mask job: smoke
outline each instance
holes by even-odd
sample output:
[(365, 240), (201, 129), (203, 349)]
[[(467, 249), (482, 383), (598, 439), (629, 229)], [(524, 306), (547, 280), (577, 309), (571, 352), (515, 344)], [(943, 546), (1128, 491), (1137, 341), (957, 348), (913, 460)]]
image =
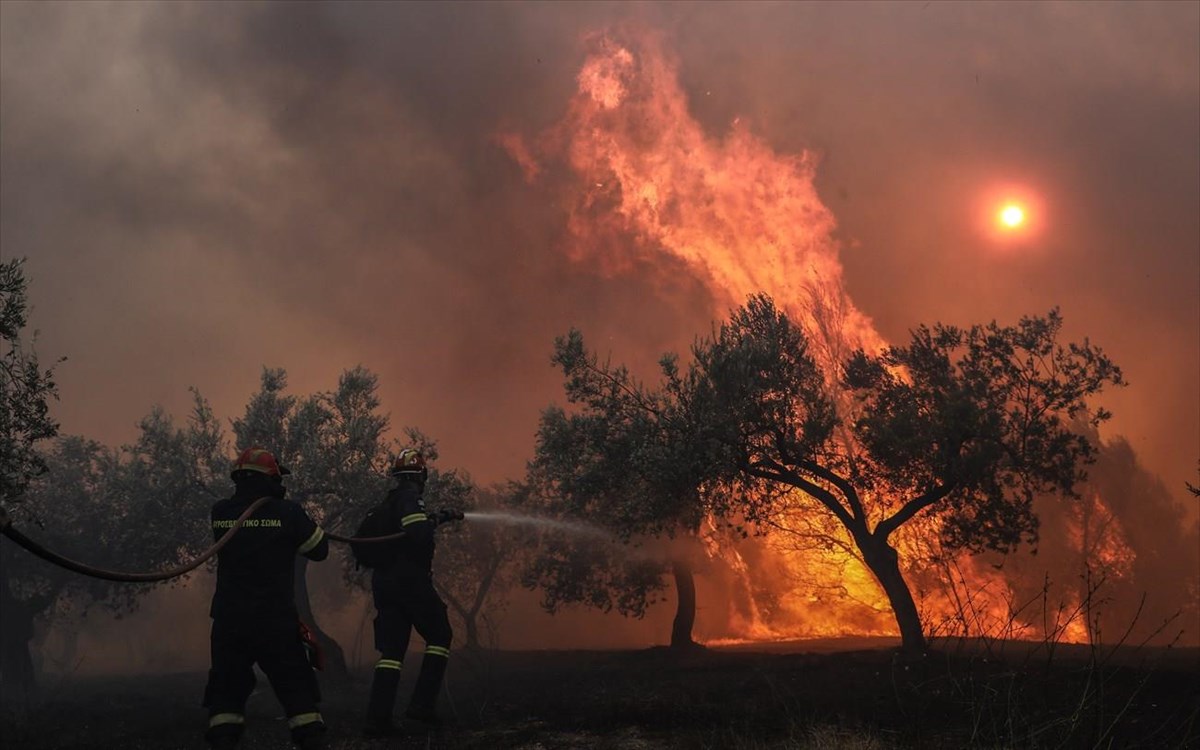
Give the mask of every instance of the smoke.
[(207, 612), (214, 581), (212, 574), (204, 573), (178, 585), (159, 588), (145, 595), (131, 614), (116, 614), (96, 607), (84, 614), (77, 611), (57, 613), (38, 622), (31, 650), (38, 671), (49, 678), (45, 684), (68, 684), (76, 677), (120, 674), (201, 672), (209, 667), (209, 620), (199, 615)]
[(1038, 508), (1044, 542), (1035, 557), (1015, 558), (1010, 565), (1018, 588), (1024, 595), (1042, 584), (1037, 579), (1046, 569), (1057, 574), (1059, 589), (1074, 589), (1081, 600), (1087, 596), (1089, 587), (1096, 589), (1087, 622), (1090, 637), (1109, 642), (1123, 638), (1135, 643), (1148, 639), (1158, 643), (1171, 642), (1178, 637), (1188, 645), (1200, 644), (1200, 527), (1190, 522), (1161, 480), (1147, 470), (1127, 441), (1119, 437), (1103, 444), (1077, 499), (1057, 502), (1044, 498)]
[[(571, 262), (581, 204), (558, 202), (545, 190), (554, 173), (531, 185), (498, 136), (537, 133), (580, 112), (577, 78), (601, 31), (636, 22), (661, 38), (656, 83), (675, 88), (680, 130), (637, 133), (698, 147), (696, 165), (669, 175), (683, 189), (730, 197), (703, 178), (737, 170), (742, 150), (774, 152), (775, 169), (760, 176), (766, 195), (822, 215), (812, 243), (842, 240), (839, 273), (857, 308), (893, 341), (919, 321), (1003, 318), (1062, 305), (1071, 330), (1102, 338), (1136, 387), (1116, 396), (1117, 427), (1180, 494), (1200, 452), (1197, 323), (1196, 125), (1196, 9), (1185, 5), (1089, 8), (764, 6), (751, 13), (725, 6), (493, 4), (459, 9), (438, 4), (160, 5), (86, 3), (3, 7), (0, 253), (29, 256), (35, 319), (47, 355), (67, 355), (58, 414), (69, 431), (119, 443), (154, 402), (179, 412), (194, 384), (231, 414), (255, 385), (260, 365), (285, 366), (299, 390), (328, 388), (342, 368), (361, 362), (382, 375), (386, 400), (401, 423), (420, 425), (487, 480), (520, 473), (539, 408), (557, 392), (548, 343), (573, 323), (632, 358), (653, 362), (664, 349), (682, 349), (730, 300), (713, 299), (694, 237), (662, 235), (665, 217), (648, 217), (645, 195), (622, 194), (643, 246), (657, 242), (686, 260), (649, 263), (626, 247), (592, 249), (590, 263)], [(970, 197), (999, 179), (1031, 182), (1045, 194), (1053, 221), (1039, 251), (999, 261), (976, 235)], [(724, 293), (734, 302), (755, 285), (802, 283), (774, 268), (756, 268)], [(654, 177), (652, 164), (630, 163), (626, 178)], [(669, 212), (671, 185), (659, 185), (658, 206)], [(596, 272), (619, 261), (629, 272), (607, 277)], [(665, 101), (633, 93), (643, 107)]]
[[(679, 78), (679, 63), (664, 50), (660, 35), (639, 27), (624, 27), (591, 36), (566, 115), (531, 142), (509, 133), (500, 138), (528, 181), (541, 181), (569, 207), (567, 250), (569, 257), (621, 278), (642, 265), (658, 270), (664, 282), (682, 271), (704, 282), (718, 305), (733, 306), (759, 290), (769, 293), (802, 323), (831, 373), (851, 349), (882, 347), (883, 340), (847, 294), (833, 216), (817, 193), (814, 153), (780, 154), (735, 120), (724, 136), (711, 137), (693, 116)], [(933, 617), (954, 611), (971, 633), (1000, 626), (1045, 636), (1045, 627), (1032, 627), (1038, 613), (1013, 609), (1051, 578), (1055, 605), (1071, 609), (1064, 638), (1113, 638), (1113, 625), (1122, 620), (1145, 633), (1148, 618), (1160, 624), (1197, 583), (1189, 572), (1167, 582), (1150, 573), (1164, 557), (1183, 572), (1197, 569), (1187, 531), (1176, 531), (1184, 516), (1138, 466), (1129, 444), (1120, 441), (1104, 447), (1097, 474), (1077, 500), (1044, 500), (1041, 511), (1047, 521), (1040, 559), (1018, 554), (999, 576), (974, 563), (936, 571), (944, 578), (962, 577), (973, 613), (963, 613), (962, 598), (938, 586), (928, 603)], [(845, 552), (829, 545), (816, 554), (799, 550), (773, 557), (753, 544), (724, 544), (714, 554), (728, 564), (730, 620), (724, 625), (745, 638), (888, 632), (885, 601), (846, 540)], [(1190, 608), (1171, 630), (1154, 635), (1169, 642), (1184, 624), (1190, 641), (1198, 637)], [(1153, 602), (1148, 608), (1129, 598), (1132, 591), (1144, 592)], [(919, 569), (914, 566), (909, 575), (927, 586)], [(935, 527), (914, 533), (937, 537)]]
[[(155, 402), (181, 415), (195, 384), (221, 414), (238, 414), (264, 365), (285, 366), (298, 393), (333, 388), (340, 370), (361, 363), (376, 372), (394, 425), (417, 425), (439, 440), (445, 460), (485, 481), (521, 474), (540, 410), (561, 392), (548, 358), (553, 338), (576, 325), (602, 350), (646, 373), (663, 350), (679, 351), (750, 290), (801, 301), (815, 289), (854, 321), (859, 343), (900, 339), (919, 321), (976, 322), (1063, 307), (1070, 337), (1092, 336), (1124, 368), (1132, 386), (1108, 400), (1117, 415), (1104, 439), (1123, 434), (1138, 470), (1160, 478), (1154, 507), (1189, 508), (1181, 519), (1160, 512), (1159, 524), (1188, 527), (1196, 513), (1183, 502), (1200, 454), (1200, 219), (1198, 215), (1200, 9), (1191, 4), (1078, 5), (940, 4), (722, 6), (686, 4), (94, 4), (0, 4), (0, 256), (28, 256), (39, 350), (48, 358), (66, 354), (55, 413), (67, 431), (119, 444)], [(978, 236), (974, 199), (1000, 181), (1033, 185), (1044, 197), (1050, 222), (1035, 247), (1003, 253)], [(1104, 492), (1104, 500), (1143, 561), (1164, 532)], [(680, 157), (667, 166), (618, 145), (654, 141)], [(632, 47), (629, 29), (649, 29), (654, 46)], [(757, 186), (741, 203), (741, 181)]]
[[(503, 26), (504, 9), (487, 8), (456, 30), (458, 11), (420, 6), (363, 29), (361, 18), (324, 5), (252, 6), (221, 12), (207, 5), (5, 7), (4, 253), (28, 254), (43, 349), (71, 356), (60, 377), (63, 398), (59, 415), (67, 429), (117, 443), (152, 402), (181, 406), (188, 385), (197, 385), (222, 413), (233, 413), (251, 391), (262, 364), (285, 366), (297, 390), (328, 389), (342, 369), (361, 362), (382, 375), (384, 397), (399, 424), (418, 424), (455, 449), (451, 458), (485, 478), (519, 474), (540, 410), (557, 386), (548, 355), (554, 337), (576, 322), (626, 348), (667, 349), (708, 316), (699, 285), (682, 284), (679, 296), (665, 300), (636, 278), (615, 285), (571, 264), (551, 249), (564, 221), (559, 208), (533, 200), (507, 156), (491, 139), (501, 122), (523, 126), (537, 113), (529, 101), (515, 102), (489, 71), (514, 54), (537, 66), (513, 39), (498, 47), (478, 47), (490, 20)], [(462, 37), (458, 47), (445, 47), (420, 29), (423, 23)], [(81, 95), (68, 101), (46, 93), (61, 90), (64, 65)], [(124, 411), (97, 410), (82, 394), (99, 390)]]

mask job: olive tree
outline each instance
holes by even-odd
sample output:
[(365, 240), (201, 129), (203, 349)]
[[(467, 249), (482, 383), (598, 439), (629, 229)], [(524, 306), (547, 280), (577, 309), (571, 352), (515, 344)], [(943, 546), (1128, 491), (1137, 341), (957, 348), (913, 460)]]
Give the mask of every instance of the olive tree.
[[(20, 335), (27, 324), (27, 283), (22, 270), (22, 260), (0, 261), (0, 338), (3, 348), (0, 352), (0, 499), (6, 503), (19, 503), (30, 480), (46, 471), (45, 460), (36, 449), (36, 444), (57, 435), (58, 424), (49, 416), (49, 401), (56, 397), (52, 368), (43, 370), (35, 353), (27, 350)], [(8, 542), (0, 543), (0, 602), (0, 679), (7, 683), (25, 686), (31, 683), (33, 674), (25, 643), (31, 633), (23, 608), (14, 597), (8, 581), (8, 571), (3, 562), (11, 552)]]
[(544, 534), (536, 555), (527, 562), (525, 584), (543, 590), (543, 607), (552, 612), (564, 604), (579, 603), (640, 618), (650, 605), (662, 599), (668, 572), (676, 587), (676, 610), (669, 642), (673, 648), (691, 648), (696, 606), (694, 571), (698, 536), (704, 515), (716, 509), (716, 493), (703, 494), (703, 486), (711, 477), (701, 434), (682, 409), (681, 393), (672, 386), (678, 373), (672, 357), (661, 362), (669, 381), (666, 388), (652, 389), (635, 380), (626, 368), (601, 362), (585, 348), (581, 332), (573, 331), (557, 340), (553, 360), (564, 372), (566, 394), (572, 411), (554, 405), (542, 411), (534, 457), (529, 466), (526, 504), (541, 513), (582, 520), (606, 530), (622, 544), (583, 535)]
[[(672, 476), (692, 466), (699, 474), (699, 508), (719, 515), (734, 509), (751, 520), (768, 521), (800, 496), (843, 528), (889, 600), (906, 650), (924, 649), (925, 637), (919, 615), (891, 536), (916, 518), (937, 518), (929, 526), (948, 550), (1005, 551), (1038, 538), (1033, 498), (1048, 493), (1072, 494), (1096, 450), (1085, 434), (1071, 428), (1079, 419), (1095, 425), (1109, 416), (1102, 408), (1090, 409), (1089, 400), (1107, 386), (1123, 383), (1120, 370), (1090, 342), (1060, 344), (1062, 319), (1057, 310), (1007, 326), (993, 323), (962, 328), (940, 324), (915, 328), (907, 344), (851, 354), (837, 373), (828, 373), (816, 364), (803, 331), (765, 295), (753, 297), (693, 348), (693, 361), (683, 370), (672, 356), (663, 359), (663, 386), (650, 392), (623, 386), (624, 369), (598, 365), (588, 356), (575, 357), (567, 379), (584, 376), (612, 383), (610, 402), (588, 414), (604, 425), (622, 425), (637, 411), (678, 447), (649, 457), (639, 472)], [(838, 409), (844, 395), (850, 395), (851, 409)]]
[[(223, 477), (225, 460), (220, 445), (220, 427), (207, 404), (197, 393), (188, 423), (178, 427), (161, 409), (155, 409), (139, 422), (137, 440), (115, 449), (75, 435), (58, 438), (39, 456), (47, 470), (29, 484), (20, 504), (12, 510), (12, 521), (50, 548), (96, 567), (126, 571), (151, 571), (185, 563), (211, 544), (211, 532), (207, 523), (207, 507), (227, 489), (228, 479)], [(43, 561), (8, 543), (0, 545), (0, 606), (3, 610), (4, 683), (23, 690), (33, 686), (33, 663), (30, 646), (36, 620), (84, 615), (95, 606), (121, 615), (134, 611), (143, 595), (159, 584), (115, 582), (79, 575)], [(167, 585), (177, 585), (186, 578), (173, 580)]]
[[(356, 508), (364, 507), (384, 490), (388, 445), (386, 435), (389, 419), (379, 411), (378, 378), (363, 367), (356, 367), (342, 373), (336, 389), (301, 397), (287, 393), (287, 375), (283, 369), (263, 368), (259, 391), (250, 397), (242, 416), (233, 422), (235, 449), (258, 445), (272, 450), (280, 462), (293, 472), (288, 478), (289, 498), (305, 504), (311, 515), (324, 527), (349, 535)], [(313, 631), (327, 657), (327, 670), (333, 677), (343, 678), (349, 674), (343, 647), (322, 628), (310, 595), (307, 558), (296, 556), (295, 597), (299, 614)], [(337, 544), (330, 557), (350, 566), (348, 550)]]
[[(368, 510), (383, 500), (391, 484), (386, 472), (395, 454), (405, 446), (419, 447), (431, 465), (424, 497), (429, 508), (452, 507), (466, 510), (475, 507), (477, 488), (464, 470), (438, 466), (439, 453), (436, 442), (416, 428), (406, 428), (400, 437), (388, 437), (389, 417), (381, 411), (377, 376), (361, 366), (343, 372), (335, 390), (300, 397), (286, 394), (286, 373), (279, 369), (264, 368), (259, 392), (252, 396), (242, 416), (232, 424), (238, 446), (261, 445), (273, 449), (280, 461), (294, 472), (288, 479), (289, 496), (303, 504), (324, 527), (350, 537)], [(507, 546), (502, 532), (485, 529), (451, 527), (445, 532), (438, 551), (438, 587), (466, 629), (469, 644), (478, 645), (478, 619), (484, 611), (498, 606), (511, 580), (508, 570), (515, 546)], [(300, 614), (311, 627), (327, 653), (330, 673), (343, 676), (348, 672), (344, 652), (335, 639), (321, 628), (309, 589), (307, 559), (297, 557), (296, 598)], [(334, 545), (332, 557), (341, 563), (341, 582), (350, 584), (350, 589), (330, 583), (322, 592), (335, 599), (348, 597), (350, 590), (369, 587), (366, 571), (358, 570), (346, 545)]]
[(52, 367), (43, 369), (35, 352), (29, 349), (22, 340), (22, 332), (27, 324), (28, 308), (27, 281), (22, 270), (23, 260), (16, 259), (0, 263), (0, 387), (0, 501), (17, 502), (30, 481), (46, 470), (44, 459), (37, 450), (38, 443), (57, 435), (58, 425), (49, 415), (49, 402), (57, 397)]

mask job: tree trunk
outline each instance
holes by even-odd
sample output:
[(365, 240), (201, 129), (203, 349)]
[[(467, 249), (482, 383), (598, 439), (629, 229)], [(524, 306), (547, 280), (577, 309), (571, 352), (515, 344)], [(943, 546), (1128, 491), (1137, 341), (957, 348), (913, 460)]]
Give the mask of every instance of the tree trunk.
[(313, 632), (325, 657), (325, 674), (336, 680), (349, 680), (349, 672), (343, 649), (332, 637), (322, 630), (315, 617), (311, 604), (307, 582), (308, 559), (297, 555), (295, 573), (295, 600), (300, 617)]
[(19, 695), (28, 697), (36, 687), (30, 644), (33, 634), (33, 620), (35, 614), (27, 604), (15, 598), (9, 585), (7, 571), (0, 570), (0, 690), (7, 699)]
[(456, 614), (463, 623), (466, 630), (466, 642), (464, 647), (468, 649), (476, 649), (480, 648), (478, 633), (478, 626), (476, 621), (478, 610), (469, 610), (444, 587), (436, 586), (439, 594)]
[(896, 550), (885, 541), (869, 534), (857, 535), (856, 540), (867, 565), (880, 584), (888, 598), (901, 633), (903, 651), (914, 654), (923, 653), (927, 647), (917, 607), (900, 569)]
[(478, 631), (478, 627), (475, 616), (471, 616), (463, 619), (466, 629), (466, 639), (465, 648), (477, 650), (481, 648)]
[(672, 649), (688, 649), (698, 645), (692, 638), (692, 632), (695, 620), (696, 606), (696, 594), (694, 577), (689, 562), (678, 557), (672, 560), (672, 571), (678, 596), (676, 615), (673, 622), (670, 645)]

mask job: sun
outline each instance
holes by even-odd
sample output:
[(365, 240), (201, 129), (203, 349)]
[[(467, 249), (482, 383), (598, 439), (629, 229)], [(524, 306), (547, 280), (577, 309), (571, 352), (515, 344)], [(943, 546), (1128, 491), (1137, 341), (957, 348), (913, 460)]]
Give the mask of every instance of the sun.
[(997, 181), (980, 189), (972, 203), (972, 223), (974, 228), (992, 247), (1006, 251), (1018, 250), (1026, 251), (1036, 246), (1048, 227), (1047, 220), (1049, 205), (1046, 198), (1036, 186), (1006, 181)]
[(997, 216), (999, 224), (1004, 228), (1012, 230), (1020, 228), (1026, 222), (1026, 210), (1021, 206), (1014, 203), (1008, 203), (999, 212)]

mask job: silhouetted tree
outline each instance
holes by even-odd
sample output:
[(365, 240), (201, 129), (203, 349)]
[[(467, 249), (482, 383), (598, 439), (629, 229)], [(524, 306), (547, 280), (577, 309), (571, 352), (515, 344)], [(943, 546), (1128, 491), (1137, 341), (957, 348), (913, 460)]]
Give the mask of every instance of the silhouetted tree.
[[(431, 509), (446, 507), (471, 509), (476, 487), (461, 470), (439, 468), (436, 442), (416, 429), (407, 427), (402, 440), (388, 439), (389, 418), (380, 412), (377, 376), (360, 366), (344, 371), (335, 390), (302, 397), (286, 395), (286, 372), (278, 369), (264, 369), (259, 392), (252, 397), (243, 416), (233, 423), (238, 446), (257, 444), (274, 448), (280, 460), (294, 472), (288, 479), (289, 497), (304, 503), (324, 527), (351, 536), (368, 510), (382, 500), (393, 482), (386, 474), (396, 451), (409, 445), (421, 448), (431, 466), (424, 499)], [(484, 529), (452, 529), (443, 531), (438, 553), (438, 586), (466, 627), (468, 640), (477, 644), (477, 619), (487, 606), (493, 606), (510, 579), (503, 572), (509, 550), (497, 545), (503, 538)], [(327, 669), (331, 675), (345, 676), (348, 672), (343, 649), (321, 626), (311, 600), (307, 576), (308, 560), (297, 557), (296, 595), (299, 612), (314, 630), (329, 658)], [(348, 548), (339, 544), (333, 547), (333, 558), (340, 561), (345, 580), (356, 588), (370, 588), (365, 571), (358, 571)], [(349, 592), (340, 588), (327, 594), (344, 596)]]
[[(206, 510), (228, 485), (220, 439), (220, 428), (206, 402), (196, 393), (193, 412), (186, 426), (178, 427), (158, 408), (140, 422), (137, 441), (115, 450), (81, 437), (60, 437), (41, 457), (48, 471), (33, 481), (12, 513), (14, 524), (37, 529), (36, 535), (46, 546), (98, 567), (132, 571), (150, 571), (184, 562), (212, 543)], [(78, 575), (37, 559), (10, 543), (0, 545), (0, 584), (3, 588), (5, 682), (23, 688), (31, 687), (33, 678), (30, 644), (37, 618), (79, 616), (96, 606), (121, 615), (135, 610), (140, 598), (157, 584), (116, 583)], [(168, 583), (178, 586), (186, 577)]]
[[(915, 329), (909, 345), (890, 347), (876, 357), (859, 352), (848, 364), (845, 382), (863, 402), (852, 429), (863, 452), (811, 467), (800, 464), (801, 482), (796, 484), (840, 516), (892, 604), (906, 648), (923, 648), (924, 638), (889, 535), (919, 514), (938, 515), (944, 548), (972, 552), (1013, 550), (1022, 542), (1035, 543), (1039, 534), (1033, 499), (1044, 494), (1075, 495), (1075, 485), (1087, 476), (1083, 468), (1094, 460), (1096, 445), (1071, 424), (1084, 419), (1093, 427), (1110, 416), (1102, 407), (1089, 412), (1088, 400), (1108, 385), (1123, 385), (1120, 370), (1091, 342), (1059, 344), (1062, 316), (1054, 309), (1045, 317), (1024, 317), (1015, 327), (991, 324), (963, 329), (942, 325)], [(861, 500), (874, 494), (875, 524)]]
[[(677, 446), (640, 469), (648, 476), (698, 466), (703, 475), (701, 501), (705, 511), (721, 514), (735, 507), (751, 519), (766, 520), (793, 500), (796, 489), (844, 527), (891, 603), (906, 651), (924, 649), (925, 639), (919, 615), (890, 536), (917, 516), (937, 515), (942, 545), (955, 551), (1007, 550), (1038, 538), (1032, 502), (1040, 493), (1072, 493), (1095, 449), (1090, 441), (1070, 428), (1071, 421), (1084, 418), (1094, 424), (1109, 416), (1102, 408), (1089, 414), (1087, 400), (1109, 384), (1122, 384), (1120, 370), (1092, 344), (1058, 344), (1062, 321), (1057, 309), (1044, 317), (1023, 318), (1016, 326), (980, 325), (965, 329), (942, 325), (914, 329), (909, 345), (888, 347), (878, 354), (854, 353), (836, 381), (854, 397), (854, 410), (840, 417), (825, 374), (814, 363), (801, 330), (765, 296), (756, 296), (693, 348), (694, 362), (681, 372), (672, 357), (664, 360), (664, 387), (652, 393), (623, 386), (623, 369), (597, 366), (589, 356), (573, 356), (567, 380), (587, 377), (612, 382), (609, 401), (588, 414), (602, 425), (623, 425), (638, 411)], [(839, 424), (849, 431), (850, 439), (837, 435)]]
[[(57, 396), (51, 368), (42, 369), (36, 354), (26, 347), (21, 337), (27, 322), (27, 283), (22, 269), (23, 259), (0, 262), (0, 374), (0, 499), (7, 504), (20, 505), (24, 500), (23, 495), (30, 481), (46, 471), (45, 459), (37, 449), (37, 444), (57, 435), (58, 424), (49, 416), (49, 401)], [(23, 689), (33, 685), (33, 672), (26, 644), (32, 633), (24, 603), (15, 597), (9, 583), (9, 566), (3, 563), (13, 551), (6, 540), (0, 543), (0, 627), (0, 682)]]
[(49, 400), (57, 398), (52, 367), (42, 369), (36, 353), (26, 347), (21, 338), (22, 331), (26, 327), (28, 308), (27, 283), (22, 269), (23, 259), (0, 262), (0, 339), (3, 350), (0, 354), (0, 500), (16, 502), (30, 481), (45, 471), (45, 461), (36, 448), (38, 443), (57, 435), (58, 424), (49, 416)]
[[(29, 476), (41, 471), (12, 513), (16, 524), (40, 526), (37, 537), (49, 547), (94, 566), (134, 571), (154, 570), (189, 560), (213, 542), (208, 520), (211, 503), (230, 494), (229, 464), (239, 448), (257, 444), (271, 448), (294, 473), (288, 480), (290, 498), (306, 504), (325, 527), (350, 535), (364, 513), (382, 498), (391, 481), (385, 476), (396, 444), (385, 436), (389, 418), (379, 412), (376, 376), (359, 366), (343, 373), (335, 390), (299, 397), (286, 394), (286, 372), (264, 368), (260, 390), (251, 397), (241, 418), (233, 421), (233, 445), (205, 400), (193, 389), (194, 406), (188, 422), (180, 428), (158, 407), (140, 422), (138, 440), (117, 450), (77, 437), (61, 439), (48, 452), (28, 454)], [(122, 613), (131, 611), (151, 585), (111, 583), (76, 575), (43, 562), (7, 543), (0, 545), (0, 612), (3, 618), (4, 678), (27, 687), (33, 678), (29, 646), (35, 618), (70, 610), (80, 614), (97, 605)], [(457, 549), (449, 539), (441, 552), (454, 572), (444, 576), (444, 590), (464, 605), (461, 613), (469, 616), (468, 632), (486, 604), (490, 606), (511, 577), (496, 568), (497, 552), (483, 540)], [(297, 607), (326, 647), (331, 676), (348, 675), (341, 645), (321, 629), (311, 600), (304, 558), (298, 558)], [(432, 506), (470, 507), (474, 486), (462, 472), (440, 470), (432, 466), (427, 497)], [(344, 545), (333, 545), (349, 580), (363, 584)], [(420, 444), (436, 459), (434, 442), (412, 429), (406, 441)], [(349, 598), (345, 586), (332, 586), (327, 594)], [(460, 539), (473, 540), (471, 531)]]
[[(679, 394), (671, 389), (651, 390), (636, 381), (626, 368), (601, 363), (585, 349), (581, 333), (573, 331), (556, 341), (554, 362), (564, 370), (566, 396), (575, 409), (570, 413), (555, 405), (543, 411), (538, 431), (535, 455), (529, 466), (527, 504), (541, 513), (582, 520), (608, 530), (622, 545), (602, 539), (547, 533), (525, 571), (525, 583), (543, 590), (543, 607), (552, 612), (563, 604), (578, 603), (637, 617), (662, 596), (668, 571), (674, 580), (678, 600), (669, 643), (676, 648), (692, 647), (696, 605), (693, 565), (695, 542), (704, 513), (714, 506), (703, 503), (701, 487), (712, 476), (703, 454), (697, 452), (696, 432), (680, 409)], [(673, 359), (662, 361), (669, 376), (675, 372)], [(651, 541), (679, 537), (679, 542), (667, 544)]]
[[(1044, 569), (1062, 571), (1064, 582), (1080, 588), (1076, 599), (1090, 608), (1086, 623), (1090, 639), (1118, 639), (1125, 631), (1137, 639), (1174, 618), (1186, 623), (1194, 622), (1197, 606), (1198, 527), (1160, 479), (1142, 465), (1130, 443), (1119, 437), (1104, 442), (1093, 429), (1085, 433), (1097, 447), (1095, 461), (1077, 488), (1077, 497), (1067, 499), (1042, 497), (1036, 504), (1043, 534), (1037, 556), (1009, 566), (1010, 574), (1033, 570), (1022, 582), (1013, 574), (1014, 583), (1028, 590), (1040, 582)], [(1166, 628), (1161, 635), (1169, 642), (1178, 632)], [(1097, 590), (1088, 603), (1088, 585)]]

